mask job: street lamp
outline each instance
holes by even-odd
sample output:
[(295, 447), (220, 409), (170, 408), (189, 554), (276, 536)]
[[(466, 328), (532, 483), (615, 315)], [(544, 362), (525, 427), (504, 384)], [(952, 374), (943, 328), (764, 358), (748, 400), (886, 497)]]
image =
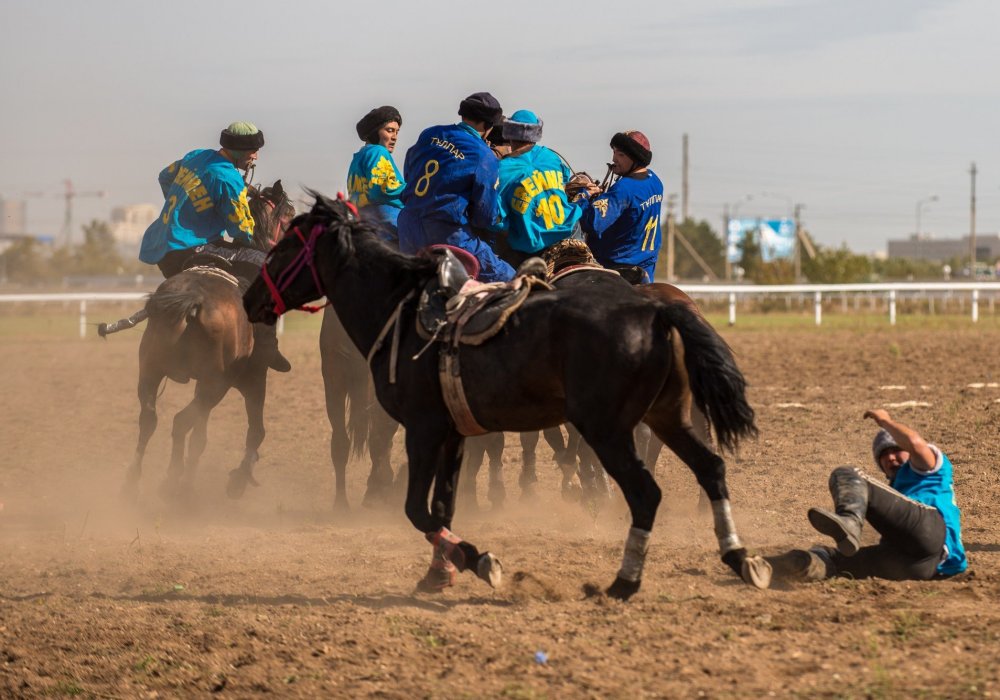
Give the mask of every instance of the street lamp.
[(916, 201), (916, 234), (918, 238), (921, 236), (921, 215), (925, 204), (937, 201), (939, 199), (937, 195), (932, 195)]

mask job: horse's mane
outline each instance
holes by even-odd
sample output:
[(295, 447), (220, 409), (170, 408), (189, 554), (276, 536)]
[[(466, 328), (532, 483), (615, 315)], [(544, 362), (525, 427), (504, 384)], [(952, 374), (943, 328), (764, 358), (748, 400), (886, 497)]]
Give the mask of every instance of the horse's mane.
[(304, 233), (318, 224), (326, 229), (325, 235), (337, 235), (338, 265), (346, 263), (351, 257), (362, 257), (368, 265), (381, 267), (400, 273), (432, 274), (437, 264), (426, 258), (404, 254), (382, 241), (376, 234), (377, 229), (373, 223), (355, 214), (345, 200), (329, 198), (309, 188), (307, 193), (315, 199), (311, 212), (297, 216), (292, 222), (290, 229), (298, 226)]
[(275, 225), (286, 213), (294, 213), (294, 207), (283, 188), (281, 180), (277, 180), (273, 185), (259, 189), (254, 186), (248, 187), (248, 199), (251, 214), (254, 220), (255, 233), (251, 241), (251, 247), (266, 252), (270, 250), (274, 242), (269, 237)]

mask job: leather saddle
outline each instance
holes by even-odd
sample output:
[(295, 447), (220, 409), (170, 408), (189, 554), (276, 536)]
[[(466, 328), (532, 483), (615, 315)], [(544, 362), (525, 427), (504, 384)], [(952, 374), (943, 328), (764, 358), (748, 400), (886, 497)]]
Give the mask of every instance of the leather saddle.
[(496, 335), (510, 317), (524, 302), (534, 287), (552, 289), (544, 280), (546, 266), (538, 259), (530, 259), (521, 265), (513, 282), (480, 284), (470, 277), (468, 263), (463, 264), (458, 257), (461, 253), (471, 256), (466, 251), (456, 254), (449, 246), (436, 246), (422, 253), (438, 261), (437, 273), (425, 285), (421, 291), (417, 309), (417, 332), (425, 340), (438, 340), (452, 344), (479, 345)]

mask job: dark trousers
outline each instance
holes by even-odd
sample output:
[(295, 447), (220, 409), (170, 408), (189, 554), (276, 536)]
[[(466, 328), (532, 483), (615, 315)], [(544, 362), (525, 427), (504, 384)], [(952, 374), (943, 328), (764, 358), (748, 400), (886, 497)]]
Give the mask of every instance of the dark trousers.
[(891, 580), (928, 580), (935, 576), (943, 555), (946, 529), (942, 516), (936, 509), (908, 498), (884, 484), (875, 481), (858, 472), (868, 485), (868, 504), (865, 516), (867, 521), (881, 536), (880, 544), (861, 548), (854, 556), (846, 557), (837, 552), (832, 557), (838, 574), (859, 578), (876, 577)]
[(213, 256), (226, 260), (230, 265), (232, 274), (244, 280), (248, 285), (257, 277), (266, 257), (265, 252), (221, 240), (192, 248), (180, 250), (173, 250), (164, 255), (157, 265), (164, 277), (169, 278), (183, 271), (191, 258), (198, 256), (206, 256), (206, 263)]

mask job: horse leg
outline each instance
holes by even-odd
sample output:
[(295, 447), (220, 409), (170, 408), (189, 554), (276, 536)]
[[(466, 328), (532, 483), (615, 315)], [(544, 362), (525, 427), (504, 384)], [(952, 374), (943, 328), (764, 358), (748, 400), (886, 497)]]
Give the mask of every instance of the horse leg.
[(477, 491), (478, 474), (486, 457), (486, 436), (477, 436), (466, 439), (463, 452), (462, 476), (459, 481), (459, 486), (462, 500), (471, 503), (474, 509), (479, 510)]
[(245, 384), (240, 387), (244, 400), (248, 423), (245, 445), (245, 453), (238, 468), (230, 471), (226, 491), (228, 497), (234, 499), (240, 498), (244, 493), (247, 485), (259, 486), (253, 475), (253, 468), (259, 459), (258, 450), (265, 437), (264, 416), (264, 406), (266, 395), (267, 372), (265, 367), (262, 371), (253, 371)]
[(121, 492), (122, 497), (130, 502), (136, 502), (138, 495), (138, 484), (141, 474), (142, 463), (147, 445), (157, 426), (156, 402), (159, 385), (163, 378), (161, 373), (140, 372), (138, 387), (138, 396), (140, 405), (139, 426), (139, 434), (136, 448), (132, 461), (127, 469), (126, 476)]
[[(439, 440), (428, 439), (426, 431), (411, 426), (406, 433), (409, 475), (406, 505), (406, 514), (415, 527), (422, 532), (433, 547), (432, 561), (427, 574), (418, 584), (418, 590), (426, 592), (438, 592), (454, 584), (454, 574), (474, 566), (478, 577), (495, 587), (500, 584), (502, 573), (500, 562), (488, 552), (480, 553), (474, 545), (464, 541), (450, 530), (455, 508), (457, 487), (462, 458), (464, 437), (451, 430)], [(434, 487), (430, 508), (428, 508), (428, 495), (433, 481)]]
[(522, 467), (519, 479), (522, 500), (530, 500), (536, 497), (535, 485), (537, 481), (536, 460), (536, 450), (539, 438), (539, 431), (520, 432), (520, 439), (522, 450)]
[(627, 428), (611, 434), (586, 432), (581, 427), (581, 432), (598, 457), (605, 470), (620, 487), (631, 514), (632, 522), (625, 545), (622, 564), (615, 580), (607, 590), (607, 595), (625, 600), (635, 594), (640, 588), (642, 574), (652, 528), (661, 498), (661, 491), (649, 471), (645, 468), (636, 451), (632, 430)]
[[(230, 387), (220, 377), (218, 381), (201, 380), (195, 386), (193, 400), (174, 415), (174, 423), (171, 435), (173, 442), (170, 452), (170, 466), (167, 470), (167, 477), (160, 488), (160, 494), (167, 498), (176, 498), (191, 494), (194, 487), (194, 471), (204, 450), (208, 431), (208, 415), (222, 399)], [(194, 429), (191, 439), (189, 459), (185, 459), (184, 450), (188, 435)]]
[(726, 468), (723, 459), (706, 446), (696, 434), (691, 424), (678, 414), (668, 418), (647, 416), (647, 421), (658, 436), (691, 470), (710, 501), (721, 558), (739, 576), (749, 584), (762, 575), (759, 569), (763, 560), (759, 557), (749, 557), (736, 529), (732, 514), (725, 474)]
[(505, 440), (503, 431), (483, 436), (484, 447), (489, 460), (489, 479), (488, 498), (494, 510), (499, 510), (503, 508), (506, 498), (506, 491), (503, 479), (503, 453)]
[(395, 477), (391, 462), (391, 450), (394, 437), (399, 427), (399, 423), (389, 416), (379, 404), (375, 403), (369, 409), (370, 430), (368, 444), (372, 465), (363, 502), (363, 506), (370, 507), (389, 502)]
[(331, 429), (330, 446), (330, 455), (335, 481), (333, 510), (343, 512), (350, 511), (346, 490), (346, 468), (349, 457), (350, 443), (346, 428), (346, 407), (347, 387), (333, 360), (327, 360), (327, 352), (322, 352), (322, 371), (324, 386), (326, 410)]

